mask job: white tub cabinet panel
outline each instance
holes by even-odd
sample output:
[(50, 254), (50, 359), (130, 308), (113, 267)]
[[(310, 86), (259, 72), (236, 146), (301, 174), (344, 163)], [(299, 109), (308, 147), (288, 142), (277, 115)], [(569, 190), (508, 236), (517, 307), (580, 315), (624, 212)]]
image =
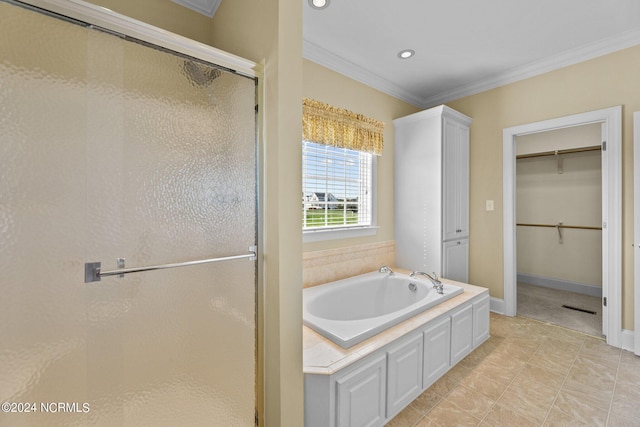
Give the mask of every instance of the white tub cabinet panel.
[(386, 417), (385, 404), (386, 378), (386, 355), (381, 355), (369, 363), (343, 377), (336, 379), (337, 395), (337, 405), (336, 409), (337, 417), (337, 427), (371, 427), (384, 425)]
[(394, 170), (396, 266), (407, 269), (434, 272), (441, 276), (464, 282), (468, 282), (468, 275), (453, 278), (446, 275), (442, 244), (448, 241), (469, 238), (469, 134), (470, 118), (443, 105), (394, 120), (395, 138), (395, 159)]
[(422, 392), (423, 368), (423, 338), (421, 334), (392, 346), (387, 352), (387, 417), (393, 416), (416, 398)]
[(452, 280), (464, 282), (468, 279), (469, 257), (469, 238), (443, 242), (443, 269), (442, 276)]
[(335, 426), (335, 394), (334, 379), (328, 375), (304, 375), (304, 399), (305, 403), (304, 420), (305, 427), (328, 427)]
[(453, 366), (461, 360), (473, 350), (473, 309), (472, 305), (468, 305), (463, 308), (451, 316), (451, 365)]
[(423, 388), (425, 389), (429, 387), (450, 369), (451, 331), (451, 320), (449, 316), (437, 322), (432, 326), (428, 327), (424, 332), (424, 349), (423, 372)]
[(489, 338), (490, 334), (490, 324), (489, 320), (490, 314), (490, 297), (486, 295), (478, 301), (473, 303), (473, 348), (477, 347)]

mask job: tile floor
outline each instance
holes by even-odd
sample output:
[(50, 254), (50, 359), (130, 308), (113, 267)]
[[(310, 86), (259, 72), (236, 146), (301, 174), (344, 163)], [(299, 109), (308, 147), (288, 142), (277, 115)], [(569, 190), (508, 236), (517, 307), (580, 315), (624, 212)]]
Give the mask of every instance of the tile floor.
[(601, 339), (560, 327), (523, 317), (508, 317), (491, 313), (491, 338), (463, 360), (387, 424), (392, 427), (505, 426), (640, 426), (640, 358), (629, 352), (609, 346)]

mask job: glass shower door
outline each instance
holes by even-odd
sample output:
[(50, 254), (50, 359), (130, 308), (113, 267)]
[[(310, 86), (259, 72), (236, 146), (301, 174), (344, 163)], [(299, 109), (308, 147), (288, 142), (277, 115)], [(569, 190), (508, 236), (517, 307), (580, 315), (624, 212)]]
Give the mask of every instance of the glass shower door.
[[(257, 241), (255, 106), (255, 80), (188, 57), (37, 12), (8, 2), (0, 2), (0, 379), (0, 402), (15, 403), (13, 410), (0, 412), (0, 425), (253, 426), (255, 405), (256, 299), (256, 262), (247, 258), (168, 269), (102, 277), (100, 281), (85, 283), (84, 264), (99, 261), (103, 271), (247, 254)], [(27, 402), (37, 410), (25, 411)]]

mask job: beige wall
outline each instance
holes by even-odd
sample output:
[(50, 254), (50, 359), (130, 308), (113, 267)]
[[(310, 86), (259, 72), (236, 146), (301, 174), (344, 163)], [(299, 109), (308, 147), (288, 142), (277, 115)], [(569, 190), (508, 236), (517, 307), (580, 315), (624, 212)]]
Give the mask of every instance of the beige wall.
[[(623, 105), (623, 163), (621, 172), (623, 179), (623, 222), (622, 226), (623, 278), (623, 315), (622, 324), (624, 329), (633, 329), (633, 256), (631, 245), (633, 236), (632, 139), (632, 113), (640, 109), (640, 80), (637, 73), (640, 68), (640, 45), (628, 49), (488, 91), (447, 103), (451, 107), (473, 118), (470, 140), (470, 282), (477, 285), (488, 287), (493, 297), (503, 298), (503, 266), (502, 245), (503, 241), (502, 196), (502, 132), (503, 128), (619, 105)], [(486, 199), (496, 200), (495, 211), (487, 213), (484, 209)]]
[(353, 111), (384, 122), (385, 126), (383, 155), (377, 158), (377, 223), (380, 228), (375, 236), (308, 243), (304, 243), (304, 252), (315, 251), (354, 246), (394, 240), (394, 231), (393, 227), (394, 215), (393, 175), (394, 167), (394, 134), (392, 120), (415, 112), (421, 109), (399, 100), (310, 61), (305, 60), (303, 71), (303, 93), (304, 97), (315, 99), (337, 107)]
[(519, 135), (515, 137), (516, 144), (515, 145), (516, 156), (534, 153), (551, 152), (558, 150), (563, 150), (581, 148), (587, 147), (600, 146), (601, 142), (602, 126), (600, 123), (589, 124), (524, 135)]

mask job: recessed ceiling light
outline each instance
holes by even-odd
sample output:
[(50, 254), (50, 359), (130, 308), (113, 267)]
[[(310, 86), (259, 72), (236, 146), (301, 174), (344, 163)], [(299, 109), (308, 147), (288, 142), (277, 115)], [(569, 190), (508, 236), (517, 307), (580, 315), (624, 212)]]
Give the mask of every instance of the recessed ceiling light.
[(315, 9), (324, 9), (328, 7), (330, 2), (330, 0), (308, 0), (310, 6), (314, 8)]
[(398, 53), (398, 57), (402, 59), (408, 59), (414, 56), (415, 55), (415, 51), (411, 49), (407, 49), (403, 50)]

